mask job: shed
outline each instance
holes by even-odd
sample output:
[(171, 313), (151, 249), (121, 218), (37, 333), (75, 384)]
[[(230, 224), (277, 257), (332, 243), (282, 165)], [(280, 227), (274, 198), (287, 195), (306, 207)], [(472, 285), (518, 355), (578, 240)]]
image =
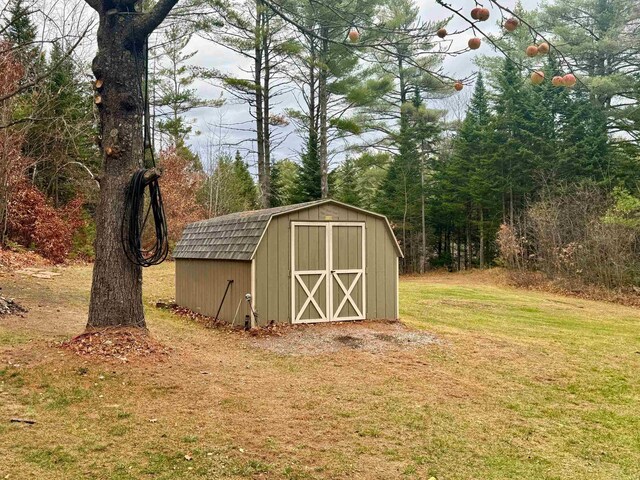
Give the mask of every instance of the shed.
[(398, 319), (398, 261), (402, 253), (389, 223), (385, 216), (329, 199), (306, 203), (227, 215), (187, 225), (174, 251), (176, 266), (176, 303), (206, 316), (216, 316), (223, 321), (242, 325), (246, 315), (250, 315), (252, 325), (265, 325), (271, 323), (306, 323), (374, 319)]

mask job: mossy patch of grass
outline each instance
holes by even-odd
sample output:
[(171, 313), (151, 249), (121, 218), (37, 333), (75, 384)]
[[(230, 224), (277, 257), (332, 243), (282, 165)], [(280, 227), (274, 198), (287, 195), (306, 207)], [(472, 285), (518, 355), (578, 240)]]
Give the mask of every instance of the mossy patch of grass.
[(52, 448), (30, 448), (24, 455), (25, 460), (42, 468), (49, 469), (67, 469), (78, 461), (76, 458), (68, 452), (61, 446), (57, 446)]

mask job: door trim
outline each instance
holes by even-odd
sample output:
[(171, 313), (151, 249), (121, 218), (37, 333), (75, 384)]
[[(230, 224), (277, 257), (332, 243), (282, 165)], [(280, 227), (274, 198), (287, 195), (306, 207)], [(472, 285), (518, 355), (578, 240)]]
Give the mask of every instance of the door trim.
[[(291, 313), (290, 317), (293, 324), (330, 322), (335, 321), (353, 321), (366, 319), (366, 306), (367, 302), (366, 291), (366, 222), (359, 222), (297, 221), (291, 221), (290, 245), (291, 255), (290, 261)], [(324, 227), (326, 237), (325, 270), (295, 271), (295, 231), (297, 226), (305, 226)], [(333, 227), (351, 227), (360, 227), (362, 234), (362, 243), (361, 248), (362, 256), (360, 269), (333, 269)], [(298, 282), (307, 295), (314, 294), (322, 280), (325, 280), (326, 296), (325, 312), (321, 311), (314, 298), (307, 298), (300, 311), (296, 313), (296, 291)], [(305, 320), (296, 318), (306, 309), (309, 304), (313, 304), (316, 309), (322, 314), (320, 319)], [(345, 295), (341, 303), (335, 311), (333, 301), (334, 279)], [(362, 287), (362, 309), (358, 308), (351, 294), (360, 280)], [(306, 287), (299, 275), (320, 275), (318, 282), (310, 289)], [(342, 317), (336, 317), (344, 308), (348, 301), (360, 316)], [(357, 274), (351, 286), (346, 287), (338, 276), (345, 273)]]

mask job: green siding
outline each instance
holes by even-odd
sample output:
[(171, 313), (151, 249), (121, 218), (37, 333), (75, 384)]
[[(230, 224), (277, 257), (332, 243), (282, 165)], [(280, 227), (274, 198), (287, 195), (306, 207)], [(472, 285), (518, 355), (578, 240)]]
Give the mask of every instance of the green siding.
[[(256, 270), (256, 293), (255, 304), (259, 317), (259, 324), (264, 325), (271, 321), (284, 322), (291, 322), (291, 254), (290, 245), (291, 237), (290, 222), (295, 221), (341, 221), (364, 222), (366, 233), (366, 318), (371, 319), (396, 319), (397, 285), (397, 250), (386, 223), (384, 219), (334, 204), (325, 204), (294, 212), (273, 217), (255, 254)], [(334, 229), (334, 242), (336, 234), (341, 246), (338, 252), (340, 265), (344, 262), (350, 263), (352, 258), (358, 256), (357, 248), (353, 246), (357, 240), (358, 232), (339, 229)], [(308, 262), (318, 262), (316, 251), (320, 245), (317, 240), (306, 238)], [(354, 314), (353, 308), (349, 305), (342, 313)], [(336, 299), (335, 308), (339, 304)]]
[(215, 316), (227, 286), (227, 280), (234, 280), (225, 299), (219, 318), (224, 321), (231, 323), (237, 310), (235, 323), (243, 326), (245, 315), (249, 314), (249, 308), (244, 296), (251, 291), (251, 262), (243, 261), (212, 260), (200, 259), (176, 259), (176, 303), (197, 312), (211, 317)]

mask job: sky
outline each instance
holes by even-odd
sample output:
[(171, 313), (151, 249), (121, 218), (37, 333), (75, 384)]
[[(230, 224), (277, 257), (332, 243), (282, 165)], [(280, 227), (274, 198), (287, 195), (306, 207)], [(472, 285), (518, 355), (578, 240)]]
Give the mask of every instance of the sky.
[[(254, 169), (254, 157), (249, 151), (253, 149), (251, 143), (240, 143), (251, 134), (236, 129), (220, 128), (220, 124), (229, 125), (239, 125), (252, 121), (247, 103), (241, 103), (225, 94), (219, 87), (200, 81), (195, 86), (200, 96), (207, 99), (228, 98), (224, 107), (199, 109), (188, 115), (193, 122), (194, 131), (200, 131), (200, 135), (194, 135), (188, 140), (193, 150), (199, 153), (206, 167), (209, 158), (223, 151), (233, 153), (237, 145), (243, 153), (248, 164)], [(188, 50), (197, 52), (191, 60), (192, 65), (211, 68), (233, 75), (242, 75), (241, 67), (247, 66), (247, 60), (225, 48), (195, 36), (188, 46)], [(446, 57), (443, 65), (445, 73), (454, 78), (466, 78), (477, 70), (473, 59), (478, 55), (488, 55), (495, 54), (488, 45), (484, 44), (479, 50), (454, 57)], [(296, 135), (292, 125), (285, 130), (289, 135), (286, 140), (274, 153), (274, 160), (285, 158), (298, 159), (301, 146), (300, 138)], [(418, 2), (423, 20), (445, 20), (451, 13), (431, 0), (422, 0)], [(492, 11), (492, 18), (482, 25), (484, 33), (493, 33), (498, 32), (497, 18), (500, 12), (495, 7)], [(286, 108), (297, 106), (295, 96), (289, 95), (281, 100), (274, 113), (281, 113)], [(453, 37), (452, 51), (464, 48), (468, 39), (472, 34), (470, 32)], [(454, 17), (446, 28), (451, 32), (468, 26), (463, 19)], [(451, 5), (457, 8), (463, 8), (463, 14), (474, 5), (470, 0), (451, 0)], [(520, 0), (525, 9), (535, 8), (539, 0)], [(501, 5), (513, 9), (517, 0), (502, 0)], [(467, 86), (461, 96), (467, 100), (471, 86)], [(341, 161), (341, 155), (335, 157), (334, 167)]]

